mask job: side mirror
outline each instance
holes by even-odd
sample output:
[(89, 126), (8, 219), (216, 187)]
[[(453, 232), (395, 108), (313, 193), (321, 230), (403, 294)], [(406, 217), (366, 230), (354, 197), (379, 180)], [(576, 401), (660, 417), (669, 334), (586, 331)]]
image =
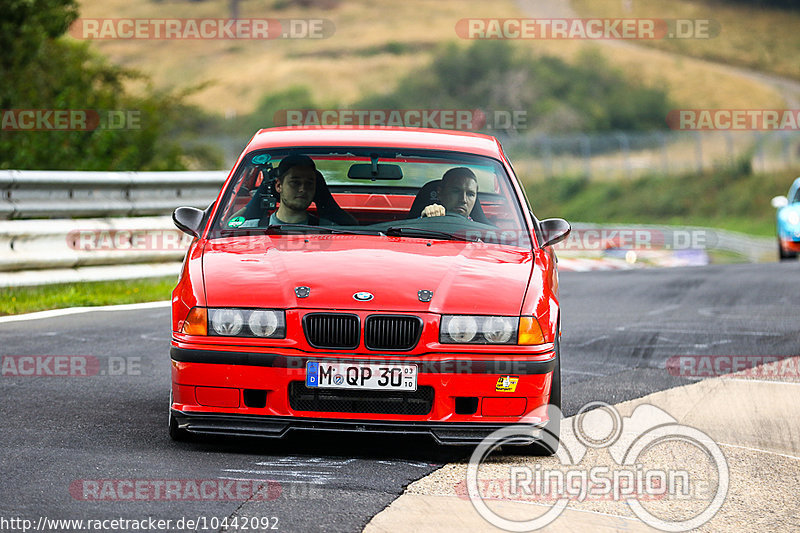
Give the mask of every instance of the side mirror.
[(782, 196), (776, 196), (771, 199), (771, 204), (773, 208), (779, 209), (788, 205), (788, 201), (787, 197), (780, 195)]
[(195, 237), (199, 237), (202, 229), (205, 212), (199, 209), (192, 207), (178, 207), (173, 213), (172, 218), (175, 225), (182, 231)]
[(571, 230), (571, 226), (566, 220), (558, 218), (553, 218), (551, 219), (546, 219), (540, 222), (540, 226), (544, 241), (541, 247), (551, 246), (564, 240), (569, 234)]

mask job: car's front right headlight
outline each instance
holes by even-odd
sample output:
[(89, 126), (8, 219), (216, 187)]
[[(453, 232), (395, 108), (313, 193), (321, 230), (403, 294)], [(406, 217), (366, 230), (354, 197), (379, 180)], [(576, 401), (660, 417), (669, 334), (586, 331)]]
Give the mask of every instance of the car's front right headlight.
[(204, 308), (196, 307), (191, 310), (182, 328), (183, 333), (198, 335), (227, 336), (269, 338), (285, 338), (286, 332), (285, 312), (282, 310), (262, 309), (222, 308)]

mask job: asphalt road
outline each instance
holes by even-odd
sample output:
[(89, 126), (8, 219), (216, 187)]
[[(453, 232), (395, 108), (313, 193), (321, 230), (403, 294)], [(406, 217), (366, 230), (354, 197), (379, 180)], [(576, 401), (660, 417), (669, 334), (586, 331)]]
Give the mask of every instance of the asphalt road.
[[(209, 527), (212, 517), (265, 518), (280, 531), (360, 531), (369, 520), (402, 493), (405, 485), (462, 456), (464, 451), (437, 447), (421, 438), (297, 434), (287, 441), (250, 440), (174, 444), (167, 436), (167, 410), (169, 383), (169, 308), (89, 313), (18, 322), (0, 323), (0, 356), (91, 356), (98, 365), (94, 377), (0, 376), (0, 526), (10, 518), (91, 519), (172, 519), (205, 517)], [(797, 290), (800, 263), (789, 263), (561, 274), (563, 345), (564, 414), (572, 415), (586, 402), (597, 400), (615, 403), (687, 383), (687, 379), (671, 376), (664, 368), (667, 358), (677, 355), (797, 355), (800, 351), (796, 321), (800, 313), (800, 297)], [(115, 480), (113, 487), (121, 488), (120, 481), (147, 481), (149, 488), (171, 480), (232, 480), (237, 479), (274, 479), (253, 498), (216, 501), (163, 499), (143, 501), (122, 500), (106, 492), (106, 501), (86, 501), (79, 487), (105, 487), (103, 480)]]

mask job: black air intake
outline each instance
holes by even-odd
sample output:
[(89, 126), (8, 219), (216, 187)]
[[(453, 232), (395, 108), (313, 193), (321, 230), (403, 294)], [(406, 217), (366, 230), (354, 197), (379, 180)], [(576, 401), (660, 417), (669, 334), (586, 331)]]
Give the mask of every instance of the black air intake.
[(312, 313), (303, 316), (303, 326), (306, 338), (310, 345), (316, 348), (345, 349), (354, 349), (358, 347), (359, 343), (360, 326), (358, 316), (350, 314), (317, 313)]
[(413, 349), (419, 340), (422, 329), (422, 321), (419, 317), (404, 315), (373, 315), (366, 318), (365, 335), (365, 344), (368, 349), (375, 350), (407, 351)]

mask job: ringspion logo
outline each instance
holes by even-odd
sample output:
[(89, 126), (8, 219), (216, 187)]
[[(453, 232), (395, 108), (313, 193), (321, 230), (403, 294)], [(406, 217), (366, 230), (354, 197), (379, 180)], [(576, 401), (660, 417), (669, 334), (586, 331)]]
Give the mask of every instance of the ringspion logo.
[[(545, 527), (555, 521), (572, 501), (624, 501), (637, 518), (649, 526), (662, 531), (679, 532), (695, 529), (710, 521), (724, 504), (730, 483), (730, 473), (726, 457), (716, 442), (697, 428), (681, 424), (668, 413), (653, 405), (643, 404), (636, 407), (631, 415), (624, 417), (611, 405), (598, 401), (585, 404), (572, 419), (572, 425), (561, 423), (560, 435), (551, 434), (545, 425), (541, 430), (542, 409), (534, 410), (519, 423), (497, 430), (483, 440), (475, 449), (468, 463), (465, 492), (461, 483), (455, 486), (458, 495), (465, 493), (480, 516), (495, 527), (510, 531), (531, 531)], [(501, 446), (530, 443), (536, 437), (554, 450), (558, 464), (552, 469), (528, 462), (521, 464), (505, 461), (496, 462), (491, 456)], [(495, 499), (523, 501), (540, 504), (520, 507), (511, 515), (509, 509), (489, 504)], [(612, 459), (608, 465), (596, 465), (584, 459), (590, 450), (603, 450)], [(669, 506), (651, 505), (657, 502), (683, 507), (690, 501), (694, 512), (685, 516), (676, 515)], [(549, 404), (546, 408), (546, 419), (562, 418), (562, 413), (558, 407)], [(653, 452), (671, 457), (667, 464), (650, 456)], [(683, 454), (672, 454), (679, 445)], [(504, 450), (513, 454), (513, 446), (508, 446)]]

